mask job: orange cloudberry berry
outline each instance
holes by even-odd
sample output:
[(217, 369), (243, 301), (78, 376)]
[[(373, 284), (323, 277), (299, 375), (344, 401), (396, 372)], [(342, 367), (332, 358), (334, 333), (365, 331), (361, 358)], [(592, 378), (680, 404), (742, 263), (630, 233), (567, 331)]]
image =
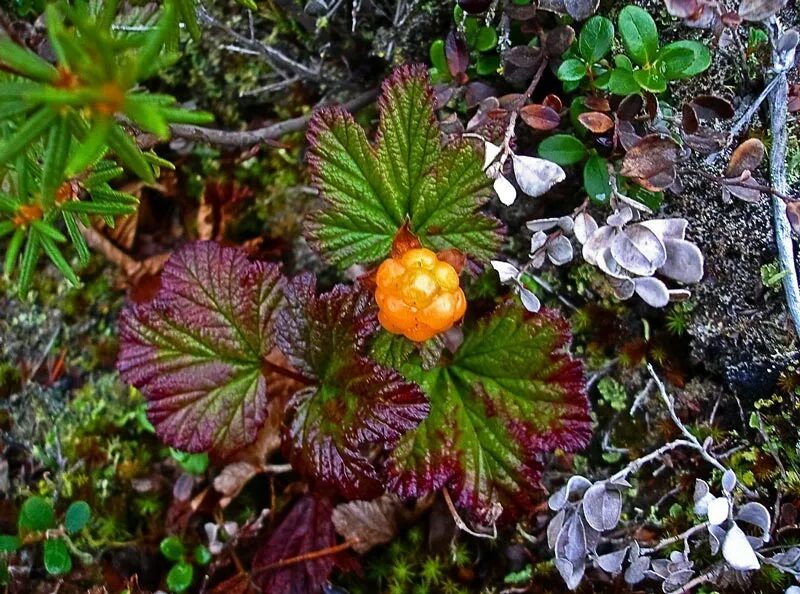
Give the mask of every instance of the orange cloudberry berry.
[(375, 295), (379, 310), (378, 318), (382, 326), (391, 333), (401, 334), (414, 341), (421, 342), (449, 329), (462, 318), (466, 310), (466, 299), (460, 286), (458, 273), (452, 265), (438, 258), (433, 251), (422, 248), (407, 250), (400, 258), (389, 258), (380, 265), (376, 277), (377, 288)]

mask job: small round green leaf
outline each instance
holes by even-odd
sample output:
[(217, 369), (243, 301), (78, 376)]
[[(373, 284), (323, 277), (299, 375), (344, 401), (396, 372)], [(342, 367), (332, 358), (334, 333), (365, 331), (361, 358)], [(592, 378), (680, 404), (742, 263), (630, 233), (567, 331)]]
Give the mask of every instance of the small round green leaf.
[(167, 575), (166, 579), (166, 583), (169, 590), (177, 594), (184, 592), (190, 587), (194, 576), (194, 569), (191, 564), (181, 561), (173, 566)]
[(666, 79), (655, 69), (642, 69), (633, 72), (633, 77), (640, 87), (653, 93), (661, 93), (665, 91), (667, 87)]
[(538, 152), (540, 157), (554, 162), (562, 166), (575, 164), (581, 161), (586, 156), (587, 151), (583, 143), (577, 137), (567, 134), (557, 134), (542, 141), (539, 146)]
[(202, 545), (198, 545), (194, 551), (194, 556), (195, 562), (201, 565), (208, 565), (212, 559), (212, 555), (208, 548)]
[(622, 68), (617, 68), (611, 72), (608, 89), (614, 94), (625, 96), (640, 92), (640, 85), (635, 79), (632, 71)]
[(614, 36), (614, 27), (612, 22), (608, 18), (601, 16), (594, 16), (587, 21), (583, 26), (580, 33), (578, 47), (580, 54), (585, 60), (591, 64), (597, 62), (605, 56), (611, 49)]
[(580, 81), (586, 76), (587, 72), (586, 64), (582, 60), (575, 58), (563, 61), (559, 67), (557, 73), (558, 78), (563, 81)]
[(208, 467), (209, 459), (207, 453), (192, 453), (184, 452), (171, 448), (170, 452), (172, 457), (176, 460), (184, 471), (193, 475), (200, 475), (204, 474)]
[(39, 496), (34, 496), (27, 499), (23, 504), (20, 513), (18, 522), (19, 528), (31, 531), (43, 531), (55, 527), (55, 514), (52, 504), (44, 498)]
[(72, 561), (66, 544), (64, 540), (60, 538), (46, 540), (44, 544), (44, 562), (45, 568), (50, 575), (59, 575), (64, 574), (70, 571), (72, 567)]
[(177, 561), (181, 560), (185, 552), (185, 548), (179, 537), (175, 536), (170, 536), (163, 539), (160, 543), (160, 549), (163, 555), (168, 559), (172, 561)]
[(649, 14), (640, 7), (629, 5), (621, 11), (618, 20), (618, 25), (623, 44), (627, 55), (635, 62), (641, 66), (650, 65), (655, 59), (658, 51), (659, 43), (658, 34), (655, 22)]
[(484, 54), (479, 56), (476, 65), (476, 70), (480, 75), (485, 76), (496, 74), (500, 66), (500, 56), (496, 54)]
[(607, 204), (610, 199), (611, 191), (608, 169), (608, 161), (598, 155), (594, 155), (588, 159), (584, 167), (583, 173), (584, 187), (591, 200), (597, 204)]
[(498, 36), (494, 27), (484, 26), (478, 31), (475, 42), (476, 49), (483, 52), (490, 51), (496, 47), (498, 42)]
[[(665, 76), (670, 80), (682, 79), (692, 77), (705, 71), (710, 67), (712, 59), (711, 53), (707, 46), (699, 42), (690, 40), (683, 40), (668, 44), (659, 52), (658, 59), (664, 62), (665, 70)], [(678, 69), (678, 61), (686, 62)], [(691, 54), (691, 58), (687, 58), (687, 52)]]
[(84, 501), (75, 501), (67, 509), (64, 520), (64, 526), (68, 533), (73, 534), (79, 531), (85, 527), (91, 518), (91, 507)]
[(692, 64), (694, 56), (693, 52), (687, 48), (671, 47), (664, 47), (659, 53), (654, 66), (667, 80), (673, 80), (679, 78), (684, 70)]
[(429, 52), (432, 65), (441, 73), (449, 73), (445, 51), (445, 42), (441, 39), (437, 39), (431, 44)]
[(20, 538), (16, 535), (0, 535), (0, 553), (12, 553), (18, 550), (21, 546), (21, 542)]

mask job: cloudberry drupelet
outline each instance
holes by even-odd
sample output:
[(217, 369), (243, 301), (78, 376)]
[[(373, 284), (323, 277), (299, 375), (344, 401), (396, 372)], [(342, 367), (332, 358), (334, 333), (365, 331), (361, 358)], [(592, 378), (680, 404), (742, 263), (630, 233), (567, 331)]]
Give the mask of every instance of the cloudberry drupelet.
[(408, 250), (399, 258), (389, 258), (380, 265), (377, 274), (376, 300), (379, 307), (379, 321), (384, 328), (393, 334), (402, 334), (412, 341), (421, 342), (449, 329), (462, 318), (466, 310), (466, 299), (459, 285), (459, 277), (454, 267), (445, 261), (439, 260), (436, 254), (428, 249), (418, 248)]

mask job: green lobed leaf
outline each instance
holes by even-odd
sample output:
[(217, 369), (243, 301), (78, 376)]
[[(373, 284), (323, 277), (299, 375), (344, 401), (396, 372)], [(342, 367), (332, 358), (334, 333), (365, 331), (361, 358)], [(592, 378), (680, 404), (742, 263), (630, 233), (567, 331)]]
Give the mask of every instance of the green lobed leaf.
[(578, 49), (581, 55), (588, 63), (592, 64), (597, 62), (607, 55), (611, 49), (614, 37), (614, 27), (612, 22), (607, 18), (602, 16), (596, 15), (587, 20), (581, 29), (578, 42)]
[(627, 55), (640, 66), (650, 65), (655, 60), (659, 46), (659, 40), (656, 25), (652, 17), (642, 8), (632, 5), (628, 5), (621, 10), (618, 19), (618, 26), (621, 38)]
[(375, 148), (370, 144), (364, 131), (349, 114), (338, 108), (324, 108), (316, 112), (309, 126), (310, 163), (313, 182), (323, 195), (323, 206), (310, 221), (308, 235), (326, 258), (340, 267), (374, 262), (387, 256), (394, 236), (405, 221), (425, 246), (436, 248), (456, 248), (478, 260), (487, 260), (495, 254), (500, 242), (500, 223), (476, 211), (489, 198), (490, 179), (483, 173), (481, 156), (467, 142), (456, 142), (442, 148), (433, 108), (432, 90), (425, 69), (417, 66), (404, 66), (397, 69), (384, 83), (379, 105), (381, 117)]
[(196, 242), (174, 252), (161, 274), (161, 289), (151, 302), (130, 303), (120, 316), (119, 327), (121, 345), (118, 368), (124, 380), (138, 387), (148, 400), (148, 416), (160, 438), (169, 445), (187, 452), (209, 451), (224, 456), (252, 442), (266, 418), (270, 390), (261, 367), (274, 345), (273, 325), (276, 311), (282, 301), (282, 279), (278, 265), (249, 261), (242, 250), (222, 247), (214, 242)]
[(419, 497), (445, 487), (449, 489), (455, 502), (478, 521), (491, 521), (497, 503), (510, 515), (531, 503), (542, 471), (544, 454), (558, 448), (576, 452), (588, 443), (591, 426), (581, 364), (566, 352), (569, 335), (566, 322), (553, 312), (545, 311), (532, 317), (517, 307), (502, 307), (489, 318), (465, 329), (464, 342), (451, 358), (430, 369), (424, 369), (417, 355), (401, 366), (400, 371), (406, 378), (419, 384), (430, 399), (431, 412), (417, 429), (405, 435), (390, 456), (388, 470), (392, 479), (389, 487), (402, 497)]
[(379, 496), (383, 491), (383, 483), (373, 463), (365, 453), (377, 445), (389, 451), (404, 433), (416, 427), (427, 414), (428, 402), (418, 387), (404, 380), (400, 374), (369, 359), (363, 354), (365, 342), (378, 328), (372, 294), (341, 285), (319, 296), (315, 295), (313, 275), (305, 274), (291, 280), (286, 291), (287, 307), (279, 313), (277, 327), (277, 344), (293, 366), (313, 381), (310, 386), (295, 394), (290, 402), (289, 445), (290, 460), (295, 470), (311, 479), (317, 492), (329, 491), (349, 499), (367, 499)]
[(61, 538), (53, 538), (45, 541), (43, 546), (44, 560), (44, 566), (48, 573), (52, 575), (61, 575), (69, 572), (72, 568), (72, 560), (66, 542)]

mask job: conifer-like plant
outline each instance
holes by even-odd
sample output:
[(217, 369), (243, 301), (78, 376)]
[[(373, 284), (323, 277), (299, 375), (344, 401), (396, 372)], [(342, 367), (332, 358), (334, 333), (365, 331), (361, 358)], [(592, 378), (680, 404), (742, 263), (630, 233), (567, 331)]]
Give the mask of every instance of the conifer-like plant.
[(179, 108), (173, 97), (145, 92), (139, 84), (177, 57), (170, 49), (175, 43), (183, 0), (166, 0), (154, 29), (135, 34), (118, 32), (113, 28), (118, 2), (103, 3), (99, 13), (93, 13), (87, 2), (48, 4), (45, 14), (49, 44), (55, 56), (55, 65), (7, 37), (0, 36), (0, 178), (0, 236), (11, 235), (4, 266), (5, 274), (10, 275), (19, 260), (19, 286), (23, 294), (30, 282), (39, 254), (43, 251), (73, 285), (79, 280), (58, 246), (68, 241), (57, 225), (61, 218), (70, 241), (74, 244), (81, 263), (88, 261), (88, 248), (79, 227), (89, 224), (89, 215), (105, 217), (108, 224), (113, 225), (113, 217), (133, 213), (138, 205), (136, 197), (112, 189), (107, 183), (127, 170), (147, 182), (155, 182), (154, 169), (171, 165), (151, 152), (143, 152), (133, 137), (132, 130), (146, 131), (162, 139), (168, 138), (170, 123), (206, 123), (211, 115)]

